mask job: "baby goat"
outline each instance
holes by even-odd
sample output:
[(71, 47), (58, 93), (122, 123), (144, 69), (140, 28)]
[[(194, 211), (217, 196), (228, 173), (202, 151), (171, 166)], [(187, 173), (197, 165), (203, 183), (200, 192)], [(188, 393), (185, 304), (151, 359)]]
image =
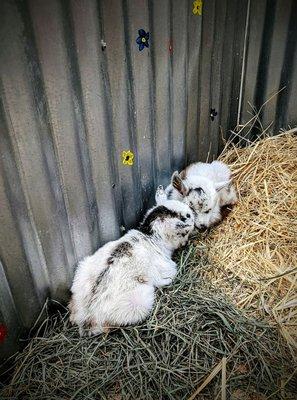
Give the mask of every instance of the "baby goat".
[(187, 204), (195, 213), (195, 226), (200, 229), (210, 227), (221, 220), (221, 207), (235, 204), (237, 200), (237, 196), (234, 188), (231, 182), (231, 172), (227, 165), (219, 161), (214, 161), (211, 163), (194, 163), (189, 166), (179, 174), (176, 170), (172, 176), (171, 183), (165, 190), (168, 199), (173, 199), (181, 201)]
[(160, 198), (157, 205), (149, 210), (140, 226), (139, 230), (132, 229), (120, 239), (106, 244), (94, 254), (86, 258), (80, 263), (76, 272), (71, 290), (73, 295), (69, 305), (71, 315), (70, 320), (79, 326), (80, 334), (88, 333), (90, 335), (98, 334), (112, 326), (134, 324), (143, 320), (148, 316), (152, 308), (154, 300), (154, 288), (170, 284), (176, 274), (176, 263), (171, 258), (173, 251), (186, 243), (189, 235), (194, 228), (194, 214), (188, 206), (178, 201)]

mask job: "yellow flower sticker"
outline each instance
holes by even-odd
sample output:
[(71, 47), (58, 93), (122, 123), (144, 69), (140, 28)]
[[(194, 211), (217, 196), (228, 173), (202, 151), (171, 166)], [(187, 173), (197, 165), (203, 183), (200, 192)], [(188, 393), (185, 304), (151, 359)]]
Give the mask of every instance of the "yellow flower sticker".
[(196, 15), (202, 15), (202, 9), (203, 1), (201, 0), (195, 0), (193, 3), (193, 14)]
[(128, 150), (129, 151), (123, 151), (122, 154), (122, 161), (124, 165), (127, 165), (132, 166), (134, 161), (134, 155), (132, 151)]

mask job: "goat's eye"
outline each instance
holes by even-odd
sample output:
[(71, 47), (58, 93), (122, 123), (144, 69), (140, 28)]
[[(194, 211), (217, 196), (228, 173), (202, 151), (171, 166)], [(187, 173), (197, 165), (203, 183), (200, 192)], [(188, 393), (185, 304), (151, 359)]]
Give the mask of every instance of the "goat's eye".
[(186, 217), (189, 218), (190, 218), (190, 214), (186, 214)]
[(208, 214), (210, 210), (206, 210), (208, 211), (205, 211), (205, 214)]
[(186, 218), (182, 216), (181, 215), (180, 220), (183, 222), (185, 222)]

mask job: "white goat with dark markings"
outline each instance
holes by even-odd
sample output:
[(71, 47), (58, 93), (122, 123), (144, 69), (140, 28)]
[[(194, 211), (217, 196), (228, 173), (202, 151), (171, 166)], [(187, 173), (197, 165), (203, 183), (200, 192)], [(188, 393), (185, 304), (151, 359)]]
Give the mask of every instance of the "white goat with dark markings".
[(207, 228), (215, 224), (221, 220), (221, 207), (228, 205), (234, 205), (237, 201), (237, 196), (231, 181), (231, 172), (228, 166), (222, 162), (218, 161), (214, 161), (211, 163), (203, 163), (199, 162), (190, 165), (179, 174), (176, 170), (172, 176), (170, 185), (165, 190), (167, 199), (173, 199), (181, 201), (188, 205), (195, 213), (195, 226), (198, 228)]
[(101, 333), (110, 327), (123, 325), (134, 324), (143, 320), (149, 315), (154, 303), (154, 288), (170, 284), (177, 273), (176, 264), (171, 258), (173, 251), (186, 243), (190, 234), (194, 228), (194, 214), (186, 204), (173, 200), (166, 200), (164, 193), (156, 197), (158, 205), (149, 210), (138, 230), (131, 230), (121, 238), (115, 241), (107, 243), (94, 254), (86, 258), (80, 263), (76, 272), (71, 290), (72, 296), (69, 306), (70, 310), (70, 320), (79, 326), (81, 336), (86, 333), (92, 335)]

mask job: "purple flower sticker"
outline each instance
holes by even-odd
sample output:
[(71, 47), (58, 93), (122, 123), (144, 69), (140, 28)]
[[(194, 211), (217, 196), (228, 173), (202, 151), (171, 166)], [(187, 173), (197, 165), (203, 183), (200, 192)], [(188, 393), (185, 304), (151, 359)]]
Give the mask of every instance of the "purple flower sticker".
[(149, 47), (149, 42), (148, 44), (149, 38), (149, 32), (146, 32), (142, 29), (141, 28), (138, 32), (139, 35), (137, 39), (136, 38), (136, 42), (139, 47), (139, 51), (141, 51), (145, 48), (143, 47)]

